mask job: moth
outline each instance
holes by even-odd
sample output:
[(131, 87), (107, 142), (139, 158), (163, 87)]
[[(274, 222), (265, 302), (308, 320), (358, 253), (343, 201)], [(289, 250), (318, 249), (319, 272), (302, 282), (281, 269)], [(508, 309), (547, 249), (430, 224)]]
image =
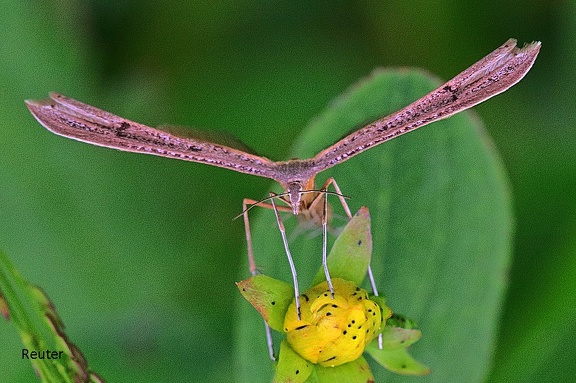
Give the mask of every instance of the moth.
[[(508, 89), (522, 79), (531, 68), (540, 50), (541, 42), (534, 42), (521, 48), (516, 46), (516, 40), (510, 39), (501, 46), (438, 88), (400, 110), (377, 120), (351, 133), (311, 158), (274, 161), (251, 152), (240, 142), (223, 142), (210, 139), (205, 135), (192, 132), (178, 134), (150, 127), (115, 115), (59, 94), (51, 93), (48, 99), (36, 101), (27, 100), (26, 104), (33, 116), (47, 129), (59, 135), (100, 146), (121, 150), (174, 158), (216, 166), (277, 181), (284, 189), (284, 194), (272, 195), (270, 201), (276, 215), (293, 276), (297, 311), (300, 318), (298, 282), (282, 223), (278, 215), (278, 210), (288, 210), (297, 215), (303, 213), (309, 216), (320, 208), (323, 231), (323, 266), (332, 295), (333, 291), (326, 263), (326, 219), (328, 207), (325, 195), (330, 184), (334, 186), (348, 217), (352, 218), (350, 212), (335, 181), (330, 177), (320, 190), (315, 189), (315, 178), (318, 173), (331, 168), (373, 147), (418, 128), (472, 107)], [(248, 246), (248, 256), (252, 275), (257, 272), (253, 254), (247, 211), (247, 205), (261, 202), (245, 199), (243, 212)], [(266, 325), (270, 357), (274, 359), (270, 331)], [(368, 272), (373, 291), (378, 295), (370, 268)], [(273, 198), (279, 198), (286, 206), (276, 206)]]
[(56, 93), (51, 93), (48, 99), (36, 101), (27, 100), (26, 104), (33, 115), (45, 128), (59, 135), (100, 146), (131, 152), (136, 152), (208, 164), (274, 180), (281, 184), (285, 192), (280, 198), (289, 205), (294, 215), (307, 210), (317, 195), (306, 192), (314, 188), (315, 177), (318, 173), (337, 165), (373, 147), (420, 127), (445, 118), (478, 104), (508, 89), (522, 79), (531, 68), (539, 52), (541, 44), (537, 41), (518, 49), (515, 39), (510, 39), (501, 46), (443, 85), (397, 112), (377, 120), (351, 133), (312, 158), (283, 161), (274, 161), (247, 151), (243, 144), (223, 144), (211, 141), (194, 134), (180, 135), (142, 125)]

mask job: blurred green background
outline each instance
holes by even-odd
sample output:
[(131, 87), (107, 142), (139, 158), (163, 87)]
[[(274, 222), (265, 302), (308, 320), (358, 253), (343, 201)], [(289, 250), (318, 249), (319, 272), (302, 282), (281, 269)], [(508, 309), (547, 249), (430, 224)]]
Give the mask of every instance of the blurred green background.
[[(234, 311), (238, 295), (233, 282), (248, 274), (240, 269), (245, 244), (241, 220), (232, 220), (240, 211), (242, 197), (261, 198), (270, 187), (269, 181), (206, 166), (97, 148), (54, 136), (39, 126), (24, 107), (23, 99), (45, 97), (48, 91), (56, 91), (151, 126), (168, 123), (232, 132), (261, 154), (277, 160), (284, 159), (300, 130), (339, 93), (378, 66), (417, 66), (448, 79), (514, 36), (520, 43), (541, 40), (544, 48), (527, 78), (510, 91), (474, 108), (483, 119), (507, 167), (513, 192), (516, 227), (514, 256), (490, 382), (528, 382), (571, 381), (576, 374), (573, 340), (576, 333), (576, 250), (576, 108), (576, 1), (509, 1), (390, 1), (336, 2), (225, 1), (196, 4), (172, 1), (2, 1), (0, 42), (0, 245), (27, 279), (41, 286), (55, 303), (73, 341), (83, 350), (91, 366), (111, 382), (132, 381), (229, 381), (232, 377)], [(30, 382), (35, 380), (30, 364), (18, 358), (19, 338), (11, 323), (0, 322), (0, 382)]]

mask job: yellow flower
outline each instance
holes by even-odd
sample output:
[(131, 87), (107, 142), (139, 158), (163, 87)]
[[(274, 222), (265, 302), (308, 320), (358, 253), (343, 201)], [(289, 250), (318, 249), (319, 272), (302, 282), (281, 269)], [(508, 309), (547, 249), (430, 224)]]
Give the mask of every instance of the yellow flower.
[(291, 347), (301, 356), (312, 363), (327, 367), (334, 367), (358, 359), (363, 353), (365, 348), (378, 334), (383, 321), (390, 317), (392, 313), (388, 307), (381, 308), (377, 303), (369, 299), (366, 291), (360, 288), (353, 282), (334, 277), (333, 282), (335, 294), (332, 298), (326, 281), (319, 284), (300, 296), (301, 312), (301, 321), (297, 317), (295, 302), (288, 308), (284, 322), (284, 330), (287, 334), (287, 340)]
[[(359, 383), (374, 381), (370, 366), (362, 354), (366, 352), (375, 362), (389, 370), (401, 374), (422, 375), (431, 372), (428, 368), (412, 358), (406, 349), (420, 338), (421, 334), (413, 322), (399, 315), (394, 318), (383, 297), (370, 296), (358, 286), (365, 278), (370, 261), (372, 248), (369, 212), (363, 207), (353, 218), (335, 241), (327, 261), (334, 288), (333, 299), (326, 282), (320, 282), (326, 278), (322, 268), (317, 272), (314, 284), (320, 283), (299, 296), (301, 307), (301, 317), (298, 321), (294, 299), (294, 289), (292, 285), (259, 273), (237, 284), (243, 296), (257, 309), (271, 329), (286, 333), (286, 339), (281, 342), (273, 381), (280, 383), (303, 383), (309, 380), (316, 382), (332, 382), (336, 381)], [(382, 349), (375, 339), (380, 333), (383, 338)]]

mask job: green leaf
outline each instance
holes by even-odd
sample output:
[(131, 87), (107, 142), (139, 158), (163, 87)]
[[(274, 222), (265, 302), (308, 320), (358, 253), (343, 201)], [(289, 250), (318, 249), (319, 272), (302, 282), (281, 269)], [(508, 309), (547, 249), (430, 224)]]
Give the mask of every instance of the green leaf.
[(2, 294), (1, 289), (0, 291), (0, 314), (7, 320), (11, 319), (10, 318), (10, 311), (8, 307), (8, 304)]
[[(489, 369), (509, 262), (512, 225), (509, 192), (501, 163), (478, 119), (469, 111), (423, 128), (371, 149), (321, 174), (318, 178), (334, 177), (344, 194), (350, 197), (351, 211), (365, 205), (370, 209), (373, 242), (372, 265), (378, 289), (385, 294), (387, 303), (393, 311), (404, 313), (418, 322), (425, 337), (411, 350), (416, 358), (432, 366), (434, 373), (425, 378), (426, 382), (459, 381), (463, 375), (471, 383), (483, 381)], [(422, 71), (405, 69), (400, 71), (388, 70), (377, 71), (335, 101), (302, 133), (292, 156), (302, 158), (310, 157), (351, 130), (401, 108), (435, 88), (440, 82)], [(268, 211), (258, 211), (251, 215), (254, 252), (258, 266), (268, 274), (289, 282), (290, 274), (272, 213)], [(299, 235), (294, 230), (298, 221), (288, 215), (284, 217), (301, 286), (308, 286), (321, 264), (321, 237), (314, 230)], [(246, 375), (268, 362), (264, 333), (249, 314), (242, 319), (238, 335), (239, 354), (252, 347), (259, 349), (241, 363)], [(396, 382), (401, 378), (380, 369), (373, 369), (377, 381)], [(330, 200), (334, 213), (333, 227), (341, 225), (346, 221), (337, 219), (343, 215), (335, 198)]]
[[(345, 280), (352, 281), (359, 285), (365, 278), (370, 261), (372, 250), (372, 240), (370, 222), (370, 216), (367, 208), (363, 207), (358, 211), (336, 239), (327, 259), (327, 263), (331, 278), (341, 278)], [(321, 267), (311, 285), (314, 286), (326, 280), (323, 268)]]
[(103, 382), (101, 378), (90, 370), (82, 354), (75, 345), (68, 340), (63, 330), (63, 324), (54, 307), (43, 291), (24, 280), (6, 256), (0, 251), (0, 299), (5, 301), (11, 315), (11, 319), (18, 330), (24, 346), (21, 351), (23, 359), (30, 359), (35, 370), (43, 382), (50, 383), (74, 382), (78, 381), (89, 382)]
[(291, 348), (286, 340), (281, 341), (278, 365), (277, 363), (276, 372), (273, 381), (275, 383), (298, 383), (305, 382), (313, 371), (315, 365), (307, 361), (298, 354)]
[(243, 281), (236, 283), (241, 293), (262, 316), (271, 328), (282, 333), (284, 325), (284, 320), (288, 307), (294, 299), (294, 291), (293, 287), (286, 283), (261, 274), (249, 278)]

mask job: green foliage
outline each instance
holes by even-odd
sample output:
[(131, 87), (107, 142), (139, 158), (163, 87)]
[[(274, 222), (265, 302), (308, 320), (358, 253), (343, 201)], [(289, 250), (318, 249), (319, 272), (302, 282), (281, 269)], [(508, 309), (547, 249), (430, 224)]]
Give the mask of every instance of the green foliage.
[(6, 256), (0, 251), (0, 306), (4, 306), (5, 317), (10, 319), (18, 330), (23, 344), (22, 351), (22, 360), (29, 360), (43, 383), (57, 383), (88, 382), (92, 383), (103, 382), (100, 377), (90, 371), (82, 354), (75, 345), (68, 340), (64, 332), (63, 325), (53, 305), (41, 289), (28, 283), (17, 271)]

